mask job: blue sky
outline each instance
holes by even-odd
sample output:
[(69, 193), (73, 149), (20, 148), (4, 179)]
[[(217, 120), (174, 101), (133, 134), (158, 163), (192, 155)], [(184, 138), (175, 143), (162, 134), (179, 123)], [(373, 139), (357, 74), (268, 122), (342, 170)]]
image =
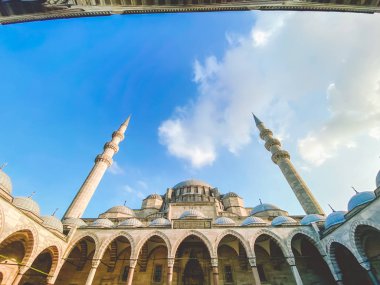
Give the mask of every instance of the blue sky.
[(122, 121), (131, 113), (132, 118), (126, 139), (122, 142), (120, 151), (114, 158), (116, 164), (105, 176), (85, 213), (85, 217), (94, 217), (115, 205), (126, 203), (130, 208), (139, 208), (143, 197), (151, 193), (164, 193), (166, 189), (187, 178), (200, 178), (219, 188), (222, 193), (233, 191), (244, 197), (246, 206), (255, 206), (259, 199), (276, 204), (293, 214), (302, 214), (302, 210), (281, 173), (260, 141), (249, 113), (253, 110), (282, 139), (284, 147), (290, 151), (294, 163), (324, 208), (330, 203), (338, 209), (344, 209), (352, 194), (351, 185), (361, 190), (373, 190), (375, 176), (379, 168), (380, 111), (380, 62), (377, 51), (380, 47), (379, 16), (329, 13), (294, 13), (228, 12), (218, 13), (135, 15), (61, 20), (0, 26), (0, 59), (2, 74), (0, 78), (0, 119), (1, 123), (0, 158), (9, 164), (5, 170), (12, 178), (15, 196), (27, 196), (36, 191), (34, 198), (40, 204), (42, 213), (47, 215), (59, 207), (58, 216), (62, 215), (91, 168), (95, 157)]

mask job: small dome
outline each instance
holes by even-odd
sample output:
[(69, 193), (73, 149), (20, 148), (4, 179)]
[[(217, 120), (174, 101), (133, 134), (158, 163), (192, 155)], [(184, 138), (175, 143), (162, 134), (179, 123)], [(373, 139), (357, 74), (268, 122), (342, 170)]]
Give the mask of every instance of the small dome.
[(379, 188), (380, 186), (380, 169), (376, 177), (376, 188)]
[(335, 211), (333, 212), (327, 216), (324, 226), (325, 226), (325, 229), (327, 229), (334, 225), (340, 224), (346, 221), (345, 216), (345, 214), (348, 212), (344, 211)]
[(113, 222), (108, 219), (104, 218), (100, 218), (96, 220), (89, 225), (91, 227), (106, 228), (110, 228), (114, 226)]
[(1, 168), (0, 170), (0, 190), (2, 190), (10, 194), (12, 193), (12, 183), (10, 178)]
[(148, 196), (144, 199), (157, 199), (162, 200), (162, 197), (158, 194), (152, 194)]
[(214, 224), (219, 225), (235, 225), (235, 223), (231, 218), (225, 217), (218, 217), (214, 222)]
[(63, 223), (64, 226), (77, 227), (84, 227), (88, 225), (81, 219), (79, 218), (68, 218), (64, 220)]
[(202, 186), (210, 188), (214, 188), (212, 186), (202, 181), (198, 180), (190, 179), (192, 180), (187, 180), (179, 183), (174, 186), (173, 189), (182, 188), (182, 187), (195, 186)]
[(152, 227), (164, 226), (168, 226), (172, 224), (171, 223), (168, 219), (164, 218), (158, 218), (156, 219), (151, 222), (150, 222), (149, 226)]
[(136, 215), (135, 214), (133, 210), (125, 206), (115, 206), (106, 211), (106, 213), (111, 213), (127, 215), (132, 216), (132, 217)]
[(301, 225), (310, 225), (312, 223), (317, 222), (321, 222), (325, 221), (326, 218), (324, 216), (316, 214), (310, 214), (305, 216), (304, 216), (302, 220), (300, 222)]
[(279, 216), (275, 218), (272, 221), (271, 225), (273, 226), (288, 225), (292, 225), (297, 224), (297, 221), (290, 217), (286, 216)]
[(194, 209), (190, 209), (183, 212), (179, 218), (180, 219), (186, 219), (190, 218), (197, 219), (203, 219), (205, 218), (204, 214), (199, 211)]
[(44, 216), (42, 217), (41, 217), (43, 221), (42, 225), (46, 227), (47, 228), (58, 231), (58, 232), (63, 233), (63, 225), (61, 221), (57, 218), (54, 216)]
[(348, 211), (350, 211), (359, 206), (370, 202), (376, 198), (375, 193), (370, 191), (366, 191), (364, 192), (360, 192), (356, 194), (349, 200), (348, 207)]
[(22, 210), (30, 212), (38, 216), (40, 215), (40, 210), (39, 206), (32, 198), (28, 197), (15, 197), (13, 200), (13, 204), (18, 208)]
[(281, 210), (281, 209), (276, 206), (272, 204), (267, 203), (263, 203), (263, 204), (258, 205), (253, 208), (250, 213), (250, 215), (253, 215), (262, 212), (272, 210), (272, 211)]
[(233, 197), (239, 197), (236, 193), (232, 192), (230, 192), (226, 193), (224, 196), (223, 194), (223, 199)]
[(250, 217), (248, 217), (242, 222), (241, 226), (250, 226), (254, 225), (259, 226), (268, 224), (264, 221), (264, 220), (258, 217), (248, 216)]
[(143, 225), (140, 220), (139, 220), (135, 218), (129, 218), (131, 219), (127, 219), (119, 223), (118, 226), (123, 227), (142, 227)]

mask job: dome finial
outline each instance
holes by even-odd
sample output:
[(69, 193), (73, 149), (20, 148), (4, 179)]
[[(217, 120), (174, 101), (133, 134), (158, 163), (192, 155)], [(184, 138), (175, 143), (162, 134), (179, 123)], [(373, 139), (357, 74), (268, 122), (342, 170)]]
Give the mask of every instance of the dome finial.
[(351, 187), (355, 192), (356, 194), (360, 193), (354, 188), (356, 187), (351, 186)]
[(123, 206), (126, 206), (127, 201), (125, 199)]
[(56, 208), (52, 214), (51, 216), (55, 216), (56, 212), (60, 209), (58, 208)]
[(28, 198), (32, 198), (36, 193), (36, 191), (33, 191), (28, 197)]
[(333, 212), (336, 212), (334, 208), (329, 204), (328, 205)]
[(259, 198), (260, 205), (262, 205), (263, 204), (261, 199)]
[(8, 163), (4, 163), (0, 166), (0, 170), (2, 170), (6, 167)]

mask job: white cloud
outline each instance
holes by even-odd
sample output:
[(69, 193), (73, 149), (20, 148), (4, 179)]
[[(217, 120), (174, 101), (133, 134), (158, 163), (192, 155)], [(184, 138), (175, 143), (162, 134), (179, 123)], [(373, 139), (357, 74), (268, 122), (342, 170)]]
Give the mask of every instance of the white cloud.
[[(286, 127), (293, 115), (320, 126), (309, 130), (307, 135), (299, 140), (298, 147), (302, 158), (311, 165), (319, 165), (338, 154), (339, 150), (355, 146), (356, 137), (364, 135), (379, 139), (380, 95), (379, 91), (380, 69), (380, 58), (377, 53), (380, 48), (380, 15), (371, 15), (332, 13), (266, 13), (257, 13), (256, 22), (249, 35), (241, 36), (237, 42), (228, 37), (230, 42), (235, 42), (225, 52), (223, 57), (219, 59), (214, 56), (207, 57), (204, 62), (194, 61), (194, 80), (198, 87), (198, 93), (194, 100), (183, 106), (178, 107), (170, 118), (163, 122), (159, 128), (160, 141), (167, 147), (169, 153), (188, 162), (194, 167), (200, 167), (212, 164), (222, 149), (235, 153), (250, 142), (254, 127), (250, 115), (251, 111), (264, 116), (270, 126), (286, 138), (289, 134)], [(330, 117), (323, 124), (316, 122), (308, 110), (294, 110), (294, 106), (305, 95), (311, 99), (326, 95), (326, 105), (314, 106), (328, 110)]]
[(116, 161), (113, 161), (113, 163), (109, 168), (109, 172), (114, 175), (119, 175), (124, 173), (124, 170), (120, 167)]
[(147, 196), (141, 191), (137, 190), (129, 185), (124, 185), (122, 189), (129, 197), (131, 194), (136, 196), (141, 199), (143, 199)]

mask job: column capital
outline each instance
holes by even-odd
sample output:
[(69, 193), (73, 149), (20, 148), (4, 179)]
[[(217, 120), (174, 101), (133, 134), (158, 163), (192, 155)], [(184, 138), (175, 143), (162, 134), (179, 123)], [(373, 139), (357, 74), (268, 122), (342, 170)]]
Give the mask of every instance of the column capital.
[(370, 271), (371, 269), (371, 265), (369, 261), (367, 260), (362, 260), (364, 261), (359, 261), (360, 264), (365, 270)]
[(294, 257), (286, 257), (286, 259), (289, 265), (292, 266), (296, 266), (295, 259)]
[(93, 268), (97, 268), (99, 265), (101, 261), (100, 259), (95, 259), (97, 260), (92, 260), (91, 263), (91, 267)]
[(167, 259), (168, 267), (173, 267), (175, 262), (175, 258), (169, 258)]
[(251, 267), (256, 267), (257, 265), (256, 261), (256, 257), (249, 257), (248, 260)]
[(218, 265), (218, 258), (211, 258), (211, 263), (212, 267), (217, 267)]
[(135, 268), (137, 264), (137, 259), (130, 259), (129, 267), (131, 268)]

